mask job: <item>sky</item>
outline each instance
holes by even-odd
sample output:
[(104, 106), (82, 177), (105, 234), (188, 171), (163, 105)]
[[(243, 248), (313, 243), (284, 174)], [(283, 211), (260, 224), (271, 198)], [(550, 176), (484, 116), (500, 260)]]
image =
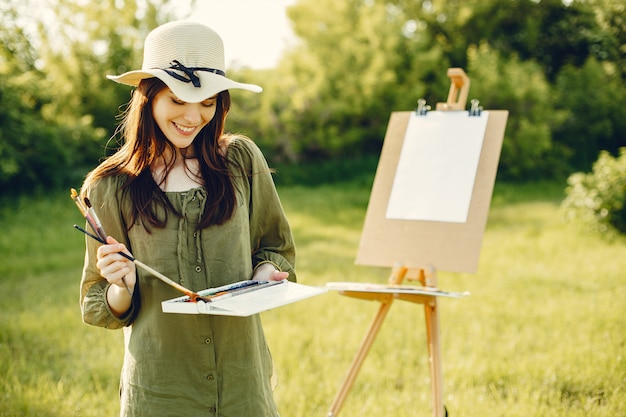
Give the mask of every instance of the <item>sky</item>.
[(287, 6), (294, 4), (296, 0), (198, 0), (199, 4), (194, 13), (189, 16), (190, 20), (198, 21), (204, 23), (212, 28), (220, 34), (224, 42), (226, 64), (227, 68), (233, 66), (245, 66), (257, 69), (274, 67), (284, 50), (294, 39), (289, 20), (286, 15)]

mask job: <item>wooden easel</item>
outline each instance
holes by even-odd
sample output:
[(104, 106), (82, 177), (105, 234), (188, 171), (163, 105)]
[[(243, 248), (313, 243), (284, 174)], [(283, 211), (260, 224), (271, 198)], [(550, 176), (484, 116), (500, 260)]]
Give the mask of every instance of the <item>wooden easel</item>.
[(451, 84), (447, 100), (445, 103), (437, 103), (436, 110), (446, 111), (455, 110), (461, 110), (465, 109), (466, 104), (469, 92), (470, 80), (464, 71), (460, 68), (448, 68), (447, 75), (451, 80)]
[[(482, 115), (477, 100), (472, 100), (472, 108), (467, 117), (457, 118), (464, 110), (468, 96), (470, 80), (461, 68), (449, 68), (446, 75), (452, 80), (446, 103), (437, 103), (437, 110), (449, 120), (470, 125), (471, 116), (482, 117), (486, 125), (477, 165), (470, 203), (465, 221), (437, 221), (389, 218), (386, 214), (387, 209), (409, 122), (413, 117), (426, 116), (430, 108), (423, 99), (418, 101), (418, 109), (414, 112), (395, 112), (391, 115), (373, 186), (356, 263), (374, 266), (391, 266), (399, 259), (403, 260), (402, 264), (392, 269), (388, 284), (360, 291), (357, 285), (339, 285), (335, 287), (341, 295), (366, 300), (379, 301), (381, 305), (365, 336), (328, 413), (328, 417), (337, 417), (364, 361), (395, 299), (424, 305), (431, 381), (433, 417), (444, 417), (448, 414), (443, 403), (443, 386), (438, 297), (452, 294), (437, 290), (438, 285), (434, 265), (440, 270), (471, 273), (476, 272), (482, 237), (486, 224), (508, 112), (504, 110), (489, 111)], [(426, 290), (416, 294), (406, 290), (402, 284), (405, 279), (417, 279)], [(419, 236), (429, 236), (429, 239), (419, 239)]]
[[(443, 401), (443, 383), (441, 363), (441, 352), (439, 338), (439, 319), (437, 307), (437, 295), (395, 293), (382, 293), (346, 290), (339, 293), (343, 295), (359, 299), (380, 301), (381, 305), (363, 340), (340, 389), (336, 396), (327, 417), (336, 417), (339, 413), (364, 361), (385, 319), (394, 299), (398, 299), (424, 305), (432, 391), (433, 417), (445, 417), (445, 412)], [(419, 269), (417, 279), (422, 286), (435, 289), (437, 285), (436, 275), (434, 269)], [(393, 270), (389, 280), (389, 286), (400, 286), (407, 275), (408, 267), (398, 267)]]

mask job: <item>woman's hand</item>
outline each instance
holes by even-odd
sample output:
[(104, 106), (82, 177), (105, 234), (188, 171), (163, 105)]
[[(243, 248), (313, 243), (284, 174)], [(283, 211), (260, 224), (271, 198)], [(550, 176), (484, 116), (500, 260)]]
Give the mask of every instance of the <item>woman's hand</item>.
[(107, 293), (107, 300), (112, 311), (118, 316), (122, 315), (129, 309), (131, 302), (131, 297), (126, 289), (126, 285), (133, 293), (136, 282), (136, 269), (134, 263), (121, 255), (117, 252), (123, 252), (130, 255), (130, 253), (125, 246), (109, 236), (107, 239), (107, 244), (99, 247), (97, 251), (97, 261), (96, 265), (102, 277), (112, 284)]
[(252, 279), (259, 281), (280, 281), (285, 279), (289, 276), (288, 272), (277, 271), (274, 266), (270, 263), (266, 263), (259, 266), (256, 270)]

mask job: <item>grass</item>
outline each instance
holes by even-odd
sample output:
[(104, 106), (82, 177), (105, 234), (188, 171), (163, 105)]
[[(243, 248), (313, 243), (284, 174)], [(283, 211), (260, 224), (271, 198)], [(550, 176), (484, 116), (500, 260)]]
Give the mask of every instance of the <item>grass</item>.
[[(445, 404), (451, 416), (523, 416), (612, 417), (626, 414), (626, 279), (626, 240), (605, 241), (560, 221), (558, 206), (563, 196), (562, 184), (497, 185), (495, 192), (477, 274), (438, 273), (440, 286), (446, 290), (471, 292), (470, 298), (440, 301)], [(0, 416), (112, 416), (118, 414), (117, 391), (123, 350), (121, 333), (82, 325), (78, 305), (78, 283), (82, 265), (83, 237), (70, 227), (80, 216), (65, 192), (3, 204), (0, 213)], [(275, 396), (283, 417), (325, 416), (364, 334), (377, 309), (378, 303), (355, 300), (330, 293), (264, 313), (263, 320), (280, 380)], [(389, 270), (353, 265), (369, 196), (369, 184), (343, 184), (314, 187), (282, 186), (280, 192), (298, 244), (298, 272), (301, 283), (320, 286), (330, 281), (386, 282)], [(372, 416), (431, 416), (430, 386), (422, 307), (407, 303), (395, 302), (341, 412), (341, 417)]]

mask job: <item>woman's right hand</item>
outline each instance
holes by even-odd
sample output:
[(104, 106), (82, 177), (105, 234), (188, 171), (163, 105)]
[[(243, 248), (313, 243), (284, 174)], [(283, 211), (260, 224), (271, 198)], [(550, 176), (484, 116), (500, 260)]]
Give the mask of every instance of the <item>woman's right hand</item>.
[(135, 264), (131, 261), (119, 254), (118, 252), (123, 252), (130, 255), (130, 253), (123, 244), (116, 241), (113, 237), (109, 236), (107, 239), (107, 244), (99, 247), (97, 251), (97, 261), (96, 265), (99, 270), (102, 277), (112, 284), (121, 287), (125, 289), (123, 278), (130, 289), (134, 288), (136, 279), (135, 270)]
[(107, 300), (112, 311), (118, 316), (122, 315), (129, 309), (131, 302), (131, 297), (126, 288), (127, 285), (132, 295), (136, 282), (136, 268), (133, 262), (119, 254), (118, 251), (131, 255), (125, 246), (110, 236), (107, 239), (107, 243), (99, 247), (97, 251), (97, 259), (96, 266), (100, 272), (101, 276), (107, 280), (111, 285), (107, 293)]

